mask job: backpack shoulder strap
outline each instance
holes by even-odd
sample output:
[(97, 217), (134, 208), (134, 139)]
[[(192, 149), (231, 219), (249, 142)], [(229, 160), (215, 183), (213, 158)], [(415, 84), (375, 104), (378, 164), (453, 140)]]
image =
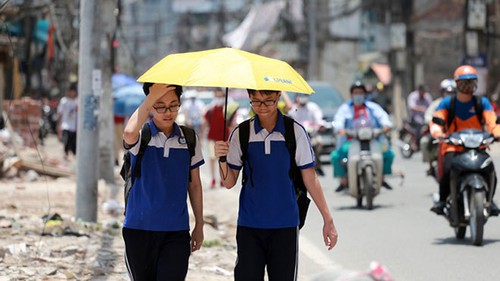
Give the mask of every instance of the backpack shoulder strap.
[(481, 125), (482, 123), (483, 125), (483, 108), (482, 97), (474, 96), (473, 97), (475, 100), (475, 109), (476, 115)]
[(192, 128), (182, 125), (180, 127), (183, 133), (185, 138), (186, 138), (186, 142), (189, 150), (190, 155), (192, 158), (195, 154), (196, 140), (196, 136), (195, 132)]
[[(191, 128), (181, 125), (180, 127), (186, 140), (186, 144), (187, 144), (190, 156), (190, 160), (195, 154), (196, 142), (196, 136), (195, 131)], [(193, 181), (192, 180), (190, 168), (189, 169), (189, 182)], [(191, 165), (191, 160), (189, 163), (189, 168)]]
[(454, 120), (455, 116), (456, 98), (456, 96), (452, 96), (451, 98), (449, 110), (448, 109), (447, 123), (446, 123), (448, 131), (452, 124)]
[(297, 146), (296, 141), (294, 127), (295, 122), (293, 118), (286, 116), (284, 116), (285, 134), (285, 140), (290, 156), (290, 161), (289, 178), (293, 181), (296, 193), (298, 194), (301, 193), (307, 194), (307, 189), (303, 183), (301, 172), (296, 163), (295, 160)]
[(284, 117), (285, 133), (285, 140), (290, 156), (291, 163), (291, 167), (296, 166), (295, 160), (296, 148), (296, 142), (294, 128), (294, 119), (291, 119), (293, 118), (286, 116), (282, 116)]
[[(239, 136), (240, 148), (242, 152), (241, 160), (243, 164), (244, 165), (245, 165), (248, 159), (248, 147), (250, 131), (250, 119), (244, 121), (238, 125), (239, 129)], [(247, 176), (246, 176), (245, 172), (243, 172), (242, 179), (242, 185), (244, 186), (247, 180)], [(250, 171), (251, 171), (251, 168), (249, 164), (248, 167)]]
[(136, 162), (136, 163), (133, 170), (133, 177), (140, 177), (141, 175), (141, 165), (142, 159), (145, 149), (146, 149), (151, 138), (151, 130), (148, 122), (147, 122), (143, 124), (143, 125), (141, 133), (141, 141), (139, 150), (137, 155)]

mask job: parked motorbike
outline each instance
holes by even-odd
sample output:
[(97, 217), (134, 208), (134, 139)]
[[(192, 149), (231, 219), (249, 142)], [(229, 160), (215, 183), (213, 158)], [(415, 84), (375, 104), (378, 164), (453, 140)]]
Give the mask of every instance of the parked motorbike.
[[(480, 130), (474, 129), (467, 129), (450, 134), (444, 141), (449, 144), (463, 148), (462, 152), (452, 159), (450, 174), (450, 194), (446, 200), (445, 217), (453, 228), (457, 239), (464, 239), (467, 226), (469, 226), (472, 240), (472, 244), (479, 246), (483, 241), (484, 226), (490, 214), (490, 210), (495, 186), (495, 173), (492, 159), (485, 149), (496, 140), (493, 136)], [(435, 194), (434, 201), (439, 200), (439, 195)]]
[(359, 119), (354, 122), (353, 130), (346, 130), (346, 136), (351, 138), (348, 154), (348, 158), (343, 160), (347, 168), (349, 192), (357, 201), (357, 206), (361, 208), (364, 196), (367, 209), (372, 210), (374, 197), (379, 194), (382, 183), (382, 173), (383, 163), (382, 154), (379, 142), (375, 138), (381, 134), (383, 130), (374, 128), (369, 120), (363, 119)]
[(415, 153), (420, 151), (420, 140), (419, 142), (420, 137), (428, 133), (429, 129), (428, 124), (421, 124), (404, 119), (402, 128), (399, 131), (399, 146), (402, 157), (409, 159)]

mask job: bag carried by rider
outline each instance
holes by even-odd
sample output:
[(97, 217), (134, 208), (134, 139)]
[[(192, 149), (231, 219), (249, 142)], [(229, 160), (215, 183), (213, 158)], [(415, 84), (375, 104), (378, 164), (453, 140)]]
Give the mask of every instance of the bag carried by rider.
[[(141, 136), (141, 141), (138, 153), (136, 159), (135, 166), (132, 165), (131, 160), (131, 156), (129, 151), (125, 151), (123, 158), (123, 163), (120, 172), (121, 177), (125, 181), (124, 188), (124, 193), (125, 211), (129, 195), (135, 179), (141, 176), (141, 165), (142, 159), (145, 149), (146, 149), (151, 138), (151, 131), (150, 126), (148, 122), (143, 124)], [(185, 138), (191, 158), (195, 155), (196, 140), (196, 136), (194, 130), (188, 127), (182, 125), (178, 127), (180, 127)], [(191, 173), (189, 173), (189, 180), (191, 183)]]
[[(296, 142), (294, 130), (294, 120), (288, 116), (284, 116), (285, 130), (285, 140), (290, 157), (290, 166), (289, 175), (292, 180), (296, 195), (299, 212), (299, 230), (304, 226), (308, 208), (310, 204), (310, 200), (307, 195), (307, 189), (304, 184), (300, 170), (297, 166), (295, 160), (296, 146)], [(248, 160), (248, 146), (250, 130), (250, 119), (239, 124), (239, 138), (242, 155), (241, 159), (244, 165), (249, 165), (247, 166), (250, 176), (250, 181), (253, 186), (252, 168)], [(244, 186), (248, 179), (245, 173), (243, 173), (242, 183)]]

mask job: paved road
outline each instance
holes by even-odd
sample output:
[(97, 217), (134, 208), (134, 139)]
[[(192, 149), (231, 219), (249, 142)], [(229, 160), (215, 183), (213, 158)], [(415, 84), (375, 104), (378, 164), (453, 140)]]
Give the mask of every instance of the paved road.
[[(309, 275), (333, 268), (340, 268), (358, 271), (367, 271), (371, 261), (377, 261), (386, 266), (397, 280), (415, 281), (442, 280), (500, 280), (500, 218), (490, 218), (485, 226), (484, 243), (482, 247), (472, 246), (470, 242), (470, 234), (468, 230), (464, 240), (456, 240), (453, 230), (444, 219), (428, 211), (432, 204), (432, 193), (438, 190), (436, 182), (430, 177), (425, 176), (426, 167), (421, 160), (420, 152), (408, 160), (396, 156), (394, 168), (404, 171), (406, 176), (403, 185), (399, 178), (388, 178), (394, 188), (393, 192), (384, 189), (375, 199), (373, 211), (355, 208), (355, 199), (346, 194), (341, 194), (332, 192), (338, 184), (330, 175), (320, 179), (332, 211), (340, 236), (337, 247), (330, 252), (326, 251), (322, 243), (321, 232), (322, 221), (317, 210), (314, 206), (310, 209), (306, 226), (301, 233), (302, 259), (301, 270)], [(496, 144), (493, 153), (496, 167), (500, 167), (500, 144)], [(331, 166), (326, 166), (324, 171), (331, 175)], [(498, 195), (496, 202), (500, 202)]]

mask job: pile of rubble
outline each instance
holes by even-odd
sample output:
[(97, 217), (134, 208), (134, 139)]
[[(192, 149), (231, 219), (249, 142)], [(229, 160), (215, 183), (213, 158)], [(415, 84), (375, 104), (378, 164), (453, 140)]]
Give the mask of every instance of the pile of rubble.
[[(0, 273), (0, 281), (7, 280), (129, 280), (124, 260), (124, 245), (121, 233), (123, 218), (123, 203), (120, 198), (110, 199), (110, 187), (103, 180), (98, 183), (98, 223), (85, 223), (77, 220), (71, 215), (74, 211), (76, 184), (73, 177), (47, 181), (42, 180), (19, 184), (8, 182), (0, 186), (3, 195), (0, 199)], [(235, 229), (237, 193), (221, 189), (209, 191), (205, 195), (205, 224), (204, 231), (205, 239), (202, 249), (191, 255), (187, 280), (224, 281), (233, 280), (233, 271), (236, 255)]]
[[(0, 126), (0, 179), (28, 182), (37, 180), (41, 174), (51, 177), (65, 177), (74, 175), (74, 169), (66, 162), (46, 152), (46, 149), (38, 144), (38, 126), (34, 126), (31, 121), (27, 124), (17, 117), (13, 119), (14, 115), (7, 116), (4, 111), (3, 121), (4, 126)], [(45, 146), (51, 146), (58, 145), (57, 137), (53, 136), (46, 141)], [(12, 120), (16, 120), (16, 127), (13, 126)], [(24, 116), (26, 120), (32, 120), (33, 118)], [(30, 106), (26, 109), (32, 109)]]

